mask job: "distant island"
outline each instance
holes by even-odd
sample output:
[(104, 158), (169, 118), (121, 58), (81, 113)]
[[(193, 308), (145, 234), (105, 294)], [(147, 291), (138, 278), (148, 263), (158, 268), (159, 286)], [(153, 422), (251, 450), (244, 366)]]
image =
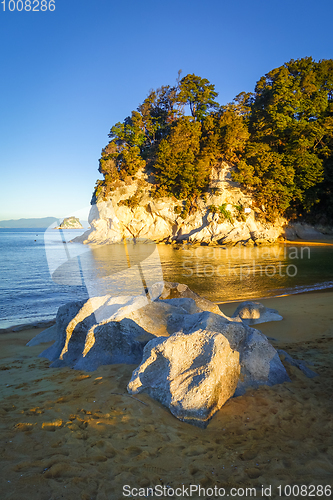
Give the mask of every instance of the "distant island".
[(43, 218), (22, 218), (17, 220), (13, 219), (9, 220), (0, 220), (0, 228), (44, 228), (48, 227), (52, 224), (59, 221), (59, 218), (51, 217), (45, 217)]
[(54, 228), (56, 229), (83, 229), (83, 227), (79, 220), (80, 219), (73, 216), (69, 216), (71, 217), (64, 218), (63, 222), (57, 227)]

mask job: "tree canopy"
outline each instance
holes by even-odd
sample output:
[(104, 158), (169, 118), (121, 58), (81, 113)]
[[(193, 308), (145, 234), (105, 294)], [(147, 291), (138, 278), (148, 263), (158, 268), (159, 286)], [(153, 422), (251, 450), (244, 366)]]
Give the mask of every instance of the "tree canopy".
[(116, 180), (135, 175), (141, 167), (148, 167), (155, 177), (156, 194), (174, 196), (179, 199), (192, 199), (204, 195), (208, 190), (209, 175), (213, 166), (224, 160), (234, 165), (234, 180), (240, 182), (245, 190), (250, 192), (268, 219), (272, 220), (279, 215), (296, 216), (306, 213), (333, 215), (333, 60), (322, 60), (316, 63), (310, 56), (302, 59), (292, 60), (262, 76), (257, 82), (253, 93), (242, 92), (235, 97), (232, 103), (220, 106), (216, 101), (218, 95), (213, 84), (206, 79), (193, 74), (178, 79), (174, 86), (167, 85), (150, 91), (143, 103), (122, 122), (114, 125), (109, 132), (110, 141), (101, 154), (99, 170), (104, 176), (104, 180), (97, 183), (96, 192), (107, 196)]

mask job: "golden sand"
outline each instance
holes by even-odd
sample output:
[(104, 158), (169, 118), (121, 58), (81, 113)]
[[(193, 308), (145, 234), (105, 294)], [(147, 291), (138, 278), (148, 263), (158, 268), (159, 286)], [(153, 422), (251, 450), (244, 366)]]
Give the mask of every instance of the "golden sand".
[[(262, 487), (272, 487), (272, 498), (296, 498), (283, 495), (284, 485), (315, 485), (314, 493), (321, 491), (319, 485), (333, 485), (333, 292), (316, 293), (262, 300), (265, 305), (278, 309), (285, 319), (280, 322), (263, 324), (258, 326), (266, 335), (276, 338), (275, 347), (283, 348), (293, 356), (312, 363), (319, 376), (309, 380), (297, 368), (287, 368), (293, 382), (249, 391), (243, 396), (229, 400), (213, 418), (205, 430), (180, 422), (164, 407), (144, 394), (132, 398), (125, 390), (135, 365), (114, 365), (101, 367), (94, 372), (87, 373), (66, 368), (50, 370), (49, 361), (38, 356), (49, 344), (26, 348), (26, 343), (41, 330), (31, 330), (0, 335), (1, 417), (0, 499), (7, 500), (89, 500), (123, 499), (123, 485), (144, 489), (157, 485), (167, 485), (175, 489), (182, 486), (199, 485), (203, 488), (225, 488), (227, 495), (231, 488), (243, 488), (233, 498), (245, 498), (246, 488), (255, 488), (256, 497), (261, 498)], [(234, 311), (236, 304), (225, 304), (220, 307), (227, 315)], [(282, 486), (282, 496), (278, 494), (278, 485)], [(200, 498), (196, 493), (191, 498)], [(187, 498), (183, 495), (172, 498)]]

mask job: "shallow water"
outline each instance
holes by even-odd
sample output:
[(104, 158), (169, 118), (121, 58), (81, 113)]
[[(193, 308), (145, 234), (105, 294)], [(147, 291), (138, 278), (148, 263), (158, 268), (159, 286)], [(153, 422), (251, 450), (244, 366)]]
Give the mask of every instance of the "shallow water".
[(27, 324), (53, 319), (59, 306), (67, 302), (87, 297), (86, 287), (82, 286), (67, 286), (56, 284), (51, 278), (47, 261), (44, 240), (45, 227), (41, 229), (0, 229), (0, 328), (7, 328), (14, 325)]
[(222, 302), (272, 296), (333, 287), (333, 246), (299, 245), (292, 244), (250, 248), (246, 247), (199, 247), (150, 244), (130, 241), (124, 247), (124, 243), (93, 248), (77, 243), (69, 243), (72, 238), (82, 233), (82, 230), (59, 231), (40, 229), (0, 229), (0, 328), (7, 328), (14, 325), (33, 323), (54, 318), (59, 307), (68, 302), (108, 293), (118, 295), (143, 293), (143, 288), (161, 280), (186, 283), (192, 290), (215, 302)]
[(224, 302), (274, 296), (333, 287), (333, 246), (303, 245), (295, 245), (291, 243), (261, 247), (247, 247), (241, 246), (229, 247), (194, 247), (184, 246), (179, 248), (169, 245), (158, 246), (162, 264), (164, 279), (168, 281), (184, 282), (194, 291), (215, 302)]

